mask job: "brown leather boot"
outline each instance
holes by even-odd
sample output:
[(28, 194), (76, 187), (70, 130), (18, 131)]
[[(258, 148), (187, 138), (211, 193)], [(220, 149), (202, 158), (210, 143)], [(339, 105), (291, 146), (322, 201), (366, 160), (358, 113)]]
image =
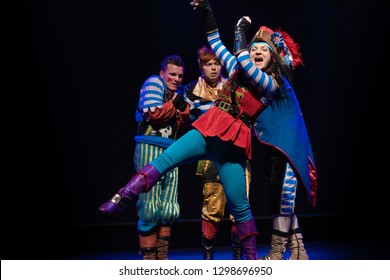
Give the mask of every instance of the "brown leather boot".
[(273, 218), (273, 225), (271, 241), (271, 248), (269, 252), (266, 256), (260, 259), (267, 260), (282, 260), (284, 252), (286, 251), (286, 247), (288, 242), (288, 234), (290, 227), (292, 223), (292, 215), (275, 215)]
[(149, 235), (143, 235), (139, 234), (139, 241), (140, 253), (143, 257), (144, 260), (157, 260), (157, 234), (156, 232)]
[(289, 247), (291, 251), (292, 255), (289, 259), (292, 260), (309, 260), (303, 241), (303, 237), (301, 232), (299, 228), (298, 228), (294, 230), (290, 230), (289, 243)]
[(157, 259), (160, 260), (168, 260), (169, 242), (171, 234), (171, 227), (169, 226), (160, 226), (158, 233), (157, 248)]
[(283, 258), (283, 254), (286, 250), (286, 246), (288, 241), (288, 233), (281, 232), (274, 229), (273, 232), (271, 242), (271, 248), (268, 254), (260, 259), (265, 260), (282, 260)]

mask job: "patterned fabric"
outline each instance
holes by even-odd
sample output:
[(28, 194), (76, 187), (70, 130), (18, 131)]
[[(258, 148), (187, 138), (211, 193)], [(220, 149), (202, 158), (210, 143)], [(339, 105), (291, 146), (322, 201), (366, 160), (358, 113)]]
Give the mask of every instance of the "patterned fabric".
[[(139, 109), (145, 113), (150, 109), (153, 113), (155, 111), (156, 107), (161, 108), (164, 102), (165, 97), (168, 93), (168, 90), (162, 79), (158, 75), (153, 75), (146, 80), (143, 85), (140, 91), (140, 96), (138, 105)], [(136, 114), (136, 121), (146, 121), (145, 117), (137, 111)]]
[[(157, 226), (161, 224), (165, 224), (170, 225), (180, 216), (180, 208), (178, 202), (178, 192), (177, 188), (178, 180), (178, 168), (174, 168), (166, 173), (154, 186), (148, 193), (140, 193), (136, 204), (137, 213), (139, 218), (138, 223), (138, 231), (141, 233), (149, 233), (155, 231)], [(136, 147), (134, 159), (134, 164), (137, 171), (156, 157), (162, 153), (165, 149), (144, 143), (138, 143)]]
[(250, 59), (248, 51), (243, 51), (237, 58), (227, 50), (227, 48), (222, 44), (218, 30), (208, 35), (207, 39), (214, 52), (217, 56), (219, 61), (220, 61), (227, 71), (229, 78), (238, 70), (238, 64), (245, 70), (252, 85), (261, 92), (262, 92), (263, 96), (268, 96), (268, 98), (272, 98), (272, 94), (273, 95), (277, 89), (277, 85), (273, 79), (268, 75), (255, 66), (253, 62)]
[(216, 181), (214, 182), (208, 182), (204, 183), (203, 190), (203, 197), (204, 195), (202, 210), (201, 218), (204, 220), (216, 223), (219, 223), (225, 214), (226, 198), (223, 189), (222, 184)]
[(297, 183), (297, 179), (295, 176), (294, 172), (291, 167), (288, 163), (286, 163), (286, 167), (282, 190), (281, 201), (281, 205), (280, 214), (292, 214), (294, 213), (296, 194)]

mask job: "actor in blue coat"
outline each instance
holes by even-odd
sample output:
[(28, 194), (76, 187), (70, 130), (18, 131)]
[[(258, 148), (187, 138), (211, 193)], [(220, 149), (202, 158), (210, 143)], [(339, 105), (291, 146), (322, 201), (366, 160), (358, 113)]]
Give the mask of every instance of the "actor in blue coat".
[[(271, 245), (271, 251), (262, 259), (281, 260), (288, 244), (291, 251), (290, 259), (309, 259), (308, 255), (304, 246), (302, 234), (298, 225), (298, 220), (295, 214), (297, 187), (300, 186), (304, 188), (310, 205), (315, 206), (317, 193), (317, 173), (312, 148), (302, 112), (298, 101), (291, 83), (291, 77), (285, 76), (284, 81), (284, 89), (261, 114), (257, 118), (254, 125), (256, 137), (265, 145), (265, 163), (266, 183), (269, 193), (269, 199), (270, 213), (273, 217), (273, 225)], [(291, 70), (299, 65), (303, 65), (299, 47), (287, 33), (281, 30), (273, 31), (269, 27), (261, 26), (249, 45), (250, 49), (265, 45), (282, 56)]]

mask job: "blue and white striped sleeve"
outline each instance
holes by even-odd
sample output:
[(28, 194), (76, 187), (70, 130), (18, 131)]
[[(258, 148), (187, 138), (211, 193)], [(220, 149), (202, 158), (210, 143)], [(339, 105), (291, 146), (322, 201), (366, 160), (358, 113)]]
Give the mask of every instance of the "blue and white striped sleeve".
[(238, 62), (251, 82), (262, 94), (262, 96), (267, 100), (261, 100), (267, 105), (272, 100), (277, 89), (277, 85), (271, 76), (262, 71), (257, 67), (255, 65), (250, 58), (249, 53), (246, 49), (238, 55)]
[(219, 32), (215, 30), (215, 32), (209, 34), (207, 37), (209, 44), (215, 54), (217, 55), (218, 59), (227, 71), (229, 77), (234, 73), (238, 66), (237, 62), (237, 58), (227, 50), (227, 49), (223, 44), (220, 38)]
[(149, 108), (153, 113), (156, 108), (161, 108), (164, 102), (164, 85), (161, 79), (156, 75), (155, 75), (148, 78), (144, 83), (140, 91), (139, 107), (143, 112), (147, 112)]

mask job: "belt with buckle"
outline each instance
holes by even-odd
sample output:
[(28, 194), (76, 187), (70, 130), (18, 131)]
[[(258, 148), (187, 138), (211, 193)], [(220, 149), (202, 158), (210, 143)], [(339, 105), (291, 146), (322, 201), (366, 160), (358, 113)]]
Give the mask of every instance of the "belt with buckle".
[(215, 101), (215, 104), (218, 108), (227, 112), (231, 115), (233, 116), (237, 116), (239, 114), (239, 110), (237, 106), (237, 105), (229, 103), (229, 102), (224, 101), (220, 99), (219, 99)]
[(254, 121), (250, 116), (243, 112), (240, 115), (240, 112), (237, 106), (238, 105), (236, 105), (219, 99), (215, 101), (215, 105), (220, 109), (225, 111), (234, 117), (237, 117), (239, 114), (239, 119), (250, 128), (253, 126), (254, 122)]

